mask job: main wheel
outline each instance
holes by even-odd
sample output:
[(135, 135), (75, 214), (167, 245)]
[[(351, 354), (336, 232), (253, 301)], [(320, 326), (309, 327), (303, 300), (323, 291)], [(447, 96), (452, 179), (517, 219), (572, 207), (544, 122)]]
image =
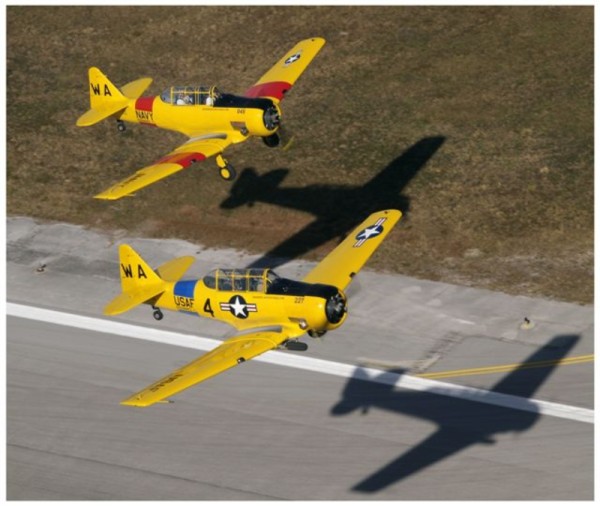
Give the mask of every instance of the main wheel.
[(155, 320), (159, 321), (163, 319), (164, 316), (161, 310), (159, 309), (155, 309), (153, 312), (153, 316)]
[(233, 180), (236, 176), (236, 172), (232, 165), (228, 164), (224, 167), (220, 167), (219, 172), (220, 175), (224, 180), (229, 181)]
[(117, 123), (117, 128), (119, 132), (125, 132), (126, 130), (126, 126), (124, 122), (120, 120), (118, 120)]

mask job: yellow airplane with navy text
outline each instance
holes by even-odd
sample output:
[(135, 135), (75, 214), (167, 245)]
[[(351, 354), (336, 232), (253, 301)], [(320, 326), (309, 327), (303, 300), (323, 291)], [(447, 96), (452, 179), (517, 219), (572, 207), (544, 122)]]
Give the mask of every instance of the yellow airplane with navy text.
[(306, 333), (315, 338), (342, 325), (347, 316), (347, 299), (344, 290), (400, 219), (401, 211), (386, 210), (372, 214), (364, 221), (300, 281), (280, 277), (269, 269), (215, 269), (201, 279), (181, 280), (182, 276), (195, 260), (192, 256), (181, 257), (167, 262), (154, 270), (128, 245), (119, 246), (120, 273), (122, 292), (105, 307), (104, 314), (117, 315), (143, 303), (150, 304), (154, 310), (154, 317), (159, 321), (163, 316), (161, 309), (175, 310), (222, 321), (236, 328), (236, 333), (216, 348), (124, 400), (120, 404), (144, 407), (149, 406), (267, 351), (282, 347), (292, 350), (302, 351), (307, 349), (307, 344), (297, 339)]
[(321, 37), (302, 40), (283, 56), (278, 62), (241, 96), (221, 92), (214, 86), (173, 86), (167, 89), (159, 96), (141, 96), (152, 82), (152, 78), (143, 78), (127, 84), (119, 90), (97, 67), (90, 67), (89, 72), (90, 109), (77, 120), (77, 126), (89, 126), (109, 117), (116, 118), (119, 131), (125, 131), (125, 122), (138, 123), (176, 131), (190, 137), (185, 143), (157, 161), (95, 196), (96, 198), (114, 200), (131, 194), (157, 181), (186, 168), (193, 164), (214, 156), (221, 176), (226, 180), (233, 180), (236, 175), (235, 169), (223, 156), (223, 152), (228, 146), (242, 142), (251, 137), (261, 137), (268, 147), (282, 146), (287, 143), (281, 124), (281, 109), (278, 105), (326, 42)]

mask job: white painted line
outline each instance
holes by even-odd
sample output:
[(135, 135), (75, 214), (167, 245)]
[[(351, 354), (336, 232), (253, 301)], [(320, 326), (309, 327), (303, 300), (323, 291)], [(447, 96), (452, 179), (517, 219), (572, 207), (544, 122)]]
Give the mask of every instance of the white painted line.
[[(423, 378), (415, 377), (368, 368), (358, 368), (353, 365), (274, 351), (252, 359), (256, 361), (347, 378), (356, 378), (412, 390), (436, 394), (562, 418), (587, 423), (594, 423), (594, 410), (533, 399), (529, 399), (500, 393)], [(223, 341), (219, 340), (118, 322), (7, 302), (6, 307), (8, 315), (28, 319), (138, 339), (202, 350), (211, 350)]]

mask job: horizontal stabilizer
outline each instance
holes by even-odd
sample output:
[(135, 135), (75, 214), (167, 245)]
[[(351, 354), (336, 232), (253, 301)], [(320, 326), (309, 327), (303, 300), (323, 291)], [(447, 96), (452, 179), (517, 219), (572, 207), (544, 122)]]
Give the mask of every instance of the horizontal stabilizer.
[(145, 78), (141, 78), (135, 81), (128, 83), (121, 88), (121, 93), (125, 96), (130, 99), (135, 99), (139, 98), (152, 82), (152, 78), (147, 77)]
[(133, 292), (122, 293), (115, 298), (104, 307), (104, 315), (115, 315), (120, 314), (148, 301), (154, 297), (160, 295), (164, 290), (163, 286), (154, 285), (150, 287)]
[(117, 102), (105, 104), (100, 109), (90, 109), (77, 119), (76, 125), (80, 127), (90, 126), (99, 122), (119, 112), (127, 107), (129, 101), (126, 100)]
[(191, 256), (184, 256), (166, 262), (156, 269), (156, 271), (162, 280), (166, 282), (177, 282), (195, 261), (195, 258)]

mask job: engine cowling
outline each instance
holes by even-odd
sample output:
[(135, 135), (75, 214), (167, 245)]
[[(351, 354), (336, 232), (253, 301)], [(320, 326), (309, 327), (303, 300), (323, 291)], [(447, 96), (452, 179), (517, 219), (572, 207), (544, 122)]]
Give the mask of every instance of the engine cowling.
[(272, 131), (276, 130), (280, 124), (281, 117), (280, 112), (276, 105), (274, 104), (265, 109), (263, 115), (263, 119), (264, 125), (267, 130)]
[(262, 97), (254, 98), (222, 93), (219, 97), (215, 104), (218, 107), (229, 108), (233, 111), (237, 111), (237, 115), (231, 123), (246, 135), (250, 134), (255, 136), (266, 137), (275, 134), (279, 128), (281, 120), (281, 112), (278, 106), (271, 99)]
[(277, 277), (269, 285), (267, 293), (273, 295), (286, 295), (288, 300), (286, 315), (291, 321), (298, 322), (301, 328), (307, 331), (311, 335), (321, 335), (340, 326), (347, 316), (347, 300), (345, 294), (335, 286), (316, 283), (309, 283)]
[(347, 307), (346, 300), (342, 293), (338, 291), (335, 295), (329, 297), (325, 305), (325, 314), (329, 323), (333, 325), (337, 325), (341, 324), (347, 313)]

